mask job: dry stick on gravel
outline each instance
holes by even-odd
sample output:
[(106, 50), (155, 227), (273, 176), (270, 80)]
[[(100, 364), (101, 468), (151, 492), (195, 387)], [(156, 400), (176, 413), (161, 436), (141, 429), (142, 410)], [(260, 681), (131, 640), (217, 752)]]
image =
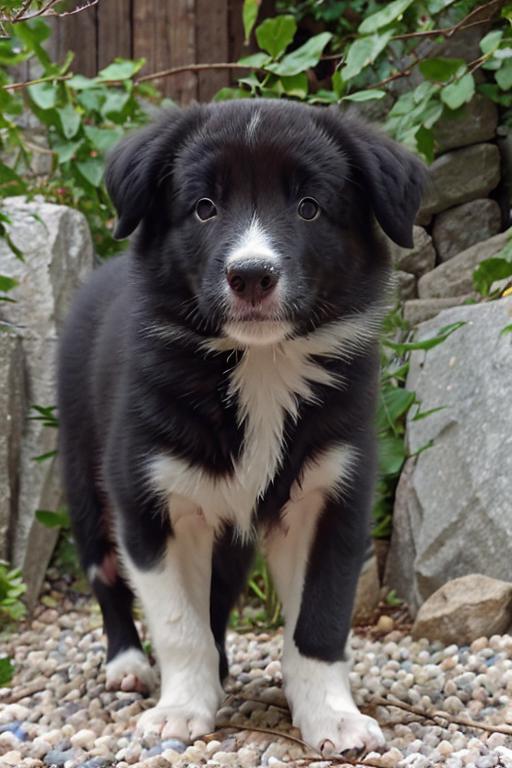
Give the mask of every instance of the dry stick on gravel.
[(442, 710), (436, 710), (428, 711), (421, 708), (406, 704), (397, 700), (377, 697), (371, 701), (379, 705), (387, 707), (395, 707), (423, 718), (437, 722), (439, 719), (462, 726), (468, 727), (485, 731), (491, 733), (499, 733), (508, 736), (512, 736), (512, 726), (501, 726), (478, 722), (473, 720), (455, 716)]
[(254, 732), (266, 734), (288, 740), (301, 745), (304, 749), (316, 752), (315, 755), (307, 754), (297, 759), (308, 762), (317, 761), (325, 761), (335, 765), (346, 766), (353, 766), (363, 768), (386, 768), (382, 762), (371, 762), (361, 759), (355, 759), (339, 755), (325, 755), (297, 737), (291, 735), (283, 731), (249, 725), (241, 725), (230, 722), (224, 723), (216, 723), (217, 730), (210, 735), (216, 734), (220, 730), (234, 729), (240, 731)]

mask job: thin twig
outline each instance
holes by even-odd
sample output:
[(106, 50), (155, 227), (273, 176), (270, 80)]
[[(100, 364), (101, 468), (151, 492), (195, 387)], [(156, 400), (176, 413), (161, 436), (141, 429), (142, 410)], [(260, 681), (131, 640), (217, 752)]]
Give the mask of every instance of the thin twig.
[(316, 759), (321, 758), (322, 757), (322, 753), (309, 745), (301, 739), (285, 732), (278, 730), (255, 726), (251, 724), (240, 725), (229, 722), (218, 722), (216, 725), (216, 729), (215, 734), (218, 730), (222, 730), (231, 728), (242, 731), (253, 731), (283, 738), (298, 744), (307, 750), (311, 750), (316, 752)]
[(499, 726), (475, 721), (470, 719), (458, 717), (442, 710), (425, 710), (419, 707), (412, 706), (398, 700), (377, 697), (371, 701), (376, 704), (388, 707), (394, 707), (435, 722), (441, 719), (448, 722), (467, 727), (481, 730), (491, 733), (498, 733), (512, 737), (512, 727)]
[(50, 76), (39, 78), (33, 80), (22, 82), (10, 83), (2, 86), (3, 89), (9, 91), (13, 91), (25, 88), (29, 86), (47, 82), (57, 82), (67, 80), (73, 77), (72, 73), (68, 73), (68, 74), (56, 76)]
[(196, 72), (194, 71), (214, 70), (237, 69), (258, 71), (262, 68), (245, 64), (241, 64), (237, 62), (226, 62), (222, 63), (212, 63), (188, 64), (175, 67), (149, 74), (141, 76), (135, 79), (135, 83), (139, 83), (174, 75), (189, 71)]
[(240, 725), (229, 722), (227, 723), (216, 723), (216, 731), (207, 736), (215, 735), (219, 730), (232, 729), (240, 731), (244, 731), (261, 733), (288, 740), (298, 744), (306, 750), (315, 752), (315, 755), (306, 754), (299, 759), (310, 762), (319, 760), (342, 766), (346, 765), (359, 767), (376, 768), (385, 768), (382, 762), (371, 762), (361, 759), (353, 759), (345, 756), (337, 755), (326, 755), (305, 742), (299, 738), (285, 732), (273, 729), (255, 726), (251, 724)]
[(14, 17), (4, 16), (0, 16), (0, 23), (10, 23), (12, 24), (31, 20), (40, 17), (63, 17), (73, 15), (89, 9), (98, 4), (99, 0), (90, 0), (85, 4), (70, 11), (55, 12), (51, 8), (60, 0), (50, 0), (37, 11), (30, 13), (26, 13), (31, 3), (31, 0), (28, 2), (24, 3), (21, 9)]
[(503, 2), (503, 0), (491, 0), (481, 5), (474, 9), (463, 19), (453, 26), (431, 30), (418, 31), (409, 33), (405, 33), (393, 36), (391, 40), (404, 40), (418, 38), (438, 37), (441, 36), (448, 39), (457, 33), (468, 28), (486, 23), (490, 21), (492, 17), (489, 17), (475, 21), (469, 21), (479, 13), (495, 5)]

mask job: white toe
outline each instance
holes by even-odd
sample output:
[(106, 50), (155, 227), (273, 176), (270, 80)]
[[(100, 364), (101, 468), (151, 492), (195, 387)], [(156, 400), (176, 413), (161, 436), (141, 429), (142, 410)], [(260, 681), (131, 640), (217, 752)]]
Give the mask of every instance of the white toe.
[(111, 690), (136, 691), (142, 693), (150, 692), (155, 687), (155, 678), (154, 673), (145, 654), (140, 650), (135, 648), (131, 648), (120, 653), (106, 664), (106, 689)]

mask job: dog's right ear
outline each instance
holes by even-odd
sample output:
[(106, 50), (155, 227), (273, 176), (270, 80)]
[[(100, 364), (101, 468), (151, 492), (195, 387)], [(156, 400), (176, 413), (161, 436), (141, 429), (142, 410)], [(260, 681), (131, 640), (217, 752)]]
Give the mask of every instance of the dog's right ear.
[(124, 239), (130, 235), (148, 212), (162, 176), (168, 175), (174, 156), (183, 136), (190, 130), (191, 122), (195, 122), (192, 110), (182, 111), (176, 107), (165, 112), (158, 121), (121, 140), (109, 156), (105, 179), (107, 189), (118, 214), (118, 220), (114, 233), (115, 239)]

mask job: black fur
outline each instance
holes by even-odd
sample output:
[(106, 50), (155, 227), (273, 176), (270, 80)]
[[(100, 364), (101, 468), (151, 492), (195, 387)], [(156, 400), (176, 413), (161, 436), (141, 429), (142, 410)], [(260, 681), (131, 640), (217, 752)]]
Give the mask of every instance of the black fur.
[[(61, 342), (59, 364), (59, 405), (62, 458), (74, 529), (84, 568), (100, 564), (115, 545), (118, 529), (128, 554), (140, 569), (152, 569), (160, 560), (172, 530), (161, 496), (148, 489), (144, 471), (146, 457), (155, 452), (169, 452), (218, 477), (230, 476), (243, 448), (244, 426), (237, 421), (237, 403), (229, 394), (229, 373), (241, 358), (241, 350), (207, 354), (200, 342), (221, 336), (230, 311), (225, 300), (225, 257), (235, 238), (248, 224), (255, 210), (283, 256), (282, 270), (288, 279), (280, 318), (291, 323), (294, 335), (306, 334), (327, 323), (367, 310), (381, 300), (389, 270), (388, 255), (372, 219), (374, 214), (384, 231), (400, 245), (412, 245), (412, 228), (424, 180), (423, 166), (405, 150), (363, 125), (343, 119), (336, 111), (274, 101), (244, 101), (169, 111), (160, 121), (121, 143), (111, 157), (106, 183), (119, 215), (116, 235), (124, 238), (138, 228), (131, 250), (100, 268), (78, 296)], [(341, 501), (327, 503), (314, 540), (295, 639), (301, 653), (330, 661), (342, 656), (349, 625), (354, 590), (364, 552), (375, 469), (373, 423), (378, 374), (378, 352), (374, 344), (348, 361), (327, 358), (322, 364), (345, 381), (344, 388), (316, 385), (317, 403), (299, 402), (299, 419), (286, 418), (284, 462), (254, 512), (255, 523), (274, 524), (306, 462), (332, 444), (347, 442), (361, 451), (349, 491)], [(250, 561), (250, 546), (243, 546), (228, 532), (215, 544), (210, 620), (221, 655), (221, 672), (227, 672), (222, 641), (230, 610), (242, 586)], [(111, 659), (124, 646), (139, 643), (130, 616), (131, 594), (118, 570), (113, 585), (93, 583), (105, 620)], [(318, 199), (322, 212), (317, 221), (305, 221), (296, 215), (297, 201), (306, 195)], [(204, 196), (218, 202), (219, 215), (205, 225), (193, 214), (196, 201)], [(262, 115), (253, 140), (247, 138), (247, 124), (256, 109)], [(155, 328), (175, 330), (173, 338), (155, 332)]]

